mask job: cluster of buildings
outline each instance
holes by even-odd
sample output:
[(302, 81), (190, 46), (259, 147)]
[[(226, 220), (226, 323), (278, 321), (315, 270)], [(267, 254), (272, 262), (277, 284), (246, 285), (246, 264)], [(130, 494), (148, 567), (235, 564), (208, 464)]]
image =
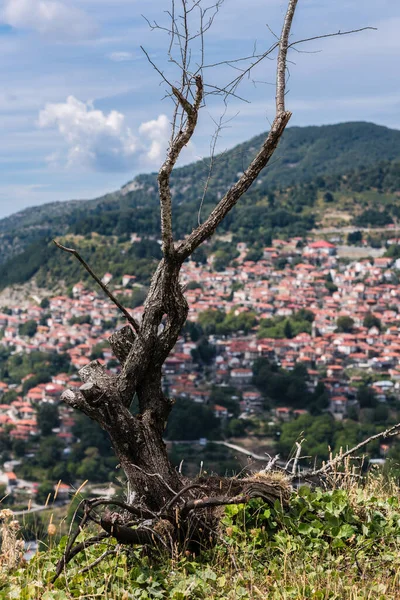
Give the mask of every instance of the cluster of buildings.
[[(252, 365), (257, 358), (265, 357), (290, 371), (299, 361), (307, 366), (309, 377), (308, 385), (314, 388), (322, 380), (330, 395), (330, 410), (338, 420), (345, 417), (349, 406), (355, 404), (356, 386), (365, 373), (376, 375), (374, 386), (380, 401), (384, 403), (389, 395), (396, 395), (400, 384), (400, 288), (397, 281), (397, 263), (393, 259), (383, 258), (343, 261), (338, 259), (335, 245), (324, 240), (304, 242), (299, 237), (288, 241), (278, 239), (262, 250), (262, 258), (256, 262), (247, 259), (249, 248), (243, 243), (238, 244), (239, 257), (222, 272), (214, 270), (212, 254), (206, 264), (184, 263), (182, 271), (182, 284), (189, 284), (186, 296), (190, 306), (189, 320), (196, 322), (200, 314), (207, 310), (221, 310), (238, 314), (249, 311), (256, 314), (258, 324), (251, 333), (237, 332), (231, 336), (212, 336), (210, 340), (216, 350), (214, 360), (205, 368), (195, 363), (192, 352), (198, 344), (187, 335), (180, 338), (164, 367), (164, 385), (169, 395), (188, 399), (200, 403), (209, 403), (212, 385), (233, 387), (243, 414), (261, 412), (264, 398), (252, 383)], [(49, 382), (31, 387), (25, 383), (36, 373), (28, 374), (23, 381), (11, 384), (0, 380), (0, 428), (6, 428), (11, 437), (25, 440), (38, 432), (35, 407), (43, 402), (58, 403), (63, 389), (81, 385), (76, 372), (96, 355), (112, 371), (118, 368), (107, 342), (117, 315), (116, 307), (99, 292), (90, 291), (80, 282), (73, 287), (71, 298), (65, 295), (49, 298), (49, 305), (43, 308), (35, 302), (23, 309), (12, 307), (12, 311), (0, 312), (1, 345), (15, 353), (30, 353), (37, 351), (69, 355), (70, 371), (55, 374)], [(260, 337), (260, 321), (278, 316), (288, 318), (304, 307), (315, 315), (311, 333), (302, 333), (290, 339), (272, 339)], [(63, 405), (60, 411), (60, 426), (56, 433), (67, 445), (73, 442), (72, 430), (74, 417), (70, 409)], [(346, 333), (337, 332), (337, 318), (348, 315), (354, 322), (353, 330)], [(20, 326), (30, 319), (39, 324), (33, 337), (20, 336)], [(112, 281), (116, 292), (127, 294), (134, 281), (131, 275), (120, 282)], [(276, 408), (275, 418), (286, 420), (296, 415), (289, 406)], [(364, 318), (371, 313), (380, 320), (382, 327), (364, 327)], [(213, 405), (217, 417), (229, 419), (229, 411), (225, 406)], [(13, 389), (17, 396), (9, 403), (2, 402), (2, 397)], [(143, 308), (139, 307), (130, 311), (140, 321)], [(111, 282), (112, 272), (106, 278)]]

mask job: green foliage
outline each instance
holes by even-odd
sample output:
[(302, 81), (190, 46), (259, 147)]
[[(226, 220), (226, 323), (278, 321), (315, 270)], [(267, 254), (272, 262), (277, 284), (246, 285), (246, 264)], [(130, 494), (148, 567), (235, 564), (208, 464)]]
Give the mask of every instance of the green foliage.
[(37, 330), (37, 322), (34, 320), (29, 320), (19, 325), (19, 329), (18, 331), (20, 336), (32, 337), (36, 334)]
[(382, 328), (382, 323), (380, 319), (376, 316), (370, 312), (368, 313), (367, 313), (363, 321), (363, 326), (369, 329), (373, 327), (376, 327), (380, 332)]
[(186, 290), (193, 290), (197, 289), (198, 290), (202, 290), (203, 288), (202, 284), (199, 282), (194, 281), (190, 281), (186, 286)]
[(14, 439), (12, 442), (12, 448), (13, 452), (17, 459), (18, 458), (23, 458), (25, 455), (27, 446), (25, 441), (20, 439)]
[(311, 325), (314, 320), (314, 314), (310, 311), (306, 309), (301, 309), (289, 318), (278, 316), (272, 318), (261, 320), (258, 335), (259, 338), (292, 338), (302, 332), (311, 333)]
[(354, 321), (351, 317), (347, 316), (342, 316), (337, 319), (336, 323), (337, 327), (337, 331), (343, 333), (351, 333), (353, 330), (354, 325)]
[(223, 271), (231, 262), (233, 260), (239, 256), (239, 253), (234, 244), (228, 243), (218, 243), (218, 249), (215, 251), (213, 265), (216, 271)]
[[(397, 553), (397, 537), (400, 531), (399, 501), (395, 495), (383, 499), (359, 489), (351, 492), (341, 489), (326, 491), (319, 488), (312, 490), (308, 487), (302, 487), (292, 498), (289, 511), (283, 511), (278, 501), (272, 508), (255, 499), (245, 506), (228, 506), (223, 522), (228, 532), (230, 545), (238, 544), (244, 552), (249, 541), (247, 532), (251, 531), (253, 555), (259, 559), (268, 556), (268, 563), (283, 556), (296, 568), (296, 558), (307, 578), (311, 577), (310, 584), (306, 589), (316, 591), (317, 573), (325, 573), (323, 580), (327, 588), (321, 588), (321, 595), (282, 595), (281, 598), (317, 598), (334, 597), (324, 595), (329, 586), (326, 572), (335, 572), (340, 564), (353, 564), (356, 572), (363, 565), (364, 579), (370, 571), (378, 573), (384, 564), (390, 564)], [(274, 569), (278, 582), (282, 580), (282, 563)], [(337, 598), (352, 598), (344, 590)], [(345, 568), (338, 576), (343, 579), (349, 575)], [(357, 584), (357, 591), (364, 589), (365, 582)], [(281, 594), (284, 579), (279, 587)]]
[(68, 371), (70, 366), (70, 359), (67, 354), (47, 353), (36, 351), (26, 354), (18, 353), (10, 355), (6, 353), (3, 360), (0, 352), (0, 380), (13, 384), (20, 383), (22, 379), (29, 374), (34, 374), (34, 376), (25, 381), (23, 387), (23, 393), (24, 393), (39, 383), (49, 381), (52, 376), (64, 371)]
[[(56, 248), (52, 243), (45, 239), (28, 248), (25, 252), (0, 267), (0, 282), (1, 288), (16, 283), (22, 283), (34, 276), (39, 286), (48, 287), (61, 281), (70, 286), (81, 280), (88, 286), (92, 286), (93, 282), (89, 274), (82, 267), (78, 261), (72, 260), (70, 256)], [(124, 274), (136, 275), (138, 283), (147, 283), (154, 269), (155, 260), (160, 257), (160, 248), (158, 244), (146, 239), (144, 243), (130, 245), (118, 243), (113, 236), (113, 227), (111, 227), (106, 236), (90, 239), (80, 244), (80, 250), (83, 256), (97, 273), (105, 273), (111, 269), (114, 279), (121, 279)], [(75, 240), (61, 238), (61, 242), (71, 245), (75, 245)], [(36, 265), (31, 269), (27, 268), (34, 259)], [(154, 256), (150, 256), (153, 252)]]
[(229, 412), (235, 416), (238, 416), (240, 412), (240, 407), (239, 403), (240, 399), (240, 392), (235, 388), (231, 386), (212, 386), (209, 402), (212, 405), (216, 405), (215, 404), (223, 406), (227, 408)]
[(379, 210), (371, 208), (364, 211), (354, 219), (355, 225), (361, 227), (385, 227), (385, 226), (393, 223), (393, 219), (388, 209)]
[(397, 160), (377, 160), (369, 166), (364, 166), (349, 173), (347, 177), (347, 180), (352, 189), (357, 192), (361, 192), (367, 189), (370, 189), (379, 191), (386, 190), (389, 192), (397, 192), (400, 173), (400, 162)]
[(301, 363), (297, 363), (292, 371), (286, 371), (277, 365), (264, 358), (258, 358), (253, 365), (253, 382), (265, 397), (275, 405), (282, 406), (289, 406), (295, 408), (314, 408), (314, 404), (323, 393), (325, 389), (319, 390), (318, 396), (313, 395), (308, 389), (307, 384), (309, 378), (306, 366)]
[(251, 311), (240, 312), (238, 315), (234, 309), (228, 314), (221, 310), (208, 309), (200, 314), (199, 313), (198, 322), (205, 334), (209, 335), (213, 334), (222, 335), (228, 335), (242, 331), (243, 333), (247, 334), (257, 323), (257, 319), (255, 313)]
[(197, 323), (192, 322), (187, 320), (181, 332), (185, 337), (189, 337), (192, 342), (197, 342), (203, 334), (203, 330), (201, 326)]
[(326, 276), (325, 286), (328, 291), (332, 294), (338, 290), (338, 288), (334, 283), (332, 278), (331, 273), (327, 273), (329, 274)]
[(40, 483), (40, 484), (38, 488), (36, 496), (36, 500), (38, 504), (45, 504), (48, 499), (49, 495), (53, 493), (54, 491), (54, 483), (50, 481), (46, 480), (45, 480)]
[(27, 281), (37, 273), (42, 265), (45, 264), (52, 254), (52, 249), (48, 239), (43, 239), (27, 245), (25, 250), (14, 257), (4, 264), (0, 266), (0, 280), (2, 288), (11, 285)]
[[(376, 425), (351, 421), (336, 421), (329, 413), (318, 416), (302, 415), (293, 421), (282, 424), (280, 437), (277, 445), (280, 454), (286, 456), (290, 454), (296, 442), (301, 438), (305, 440), (302, 446), (302, 452), (308, 456), (312, 456), (314, 460), (321, 461), (329, 458), (330, 449), (335, 453), (339, 452), (341, 448), (349, 448), (354, 446), (377, 432)], [(379, 443), (371, 442), (367, 447), (367, 452), (371, 457), (379, 456)]]
[(396, 259), (400, 258), (400, 245), (398, 244), (393, 244), (389, 246), (384, 255), (386, 257)]
[(45, 468), (53, 467), (62, 460), (62, 453), (64, 446), (62, 441), (56, 437), (50, 435), (41, 439), (39, 445), (39, 449), (35, 457), (35, 462), (41, 467)]
[[(293, 493), (288, 507), (283, 510), (278, 500), (273, 506), (252, 498), (246, 505), (228, 505), (222, 515), (219, 531), (220, 540), (212, 551), (203, 550), (196, 555), (186, 551), (172, 559), (160, 551), (154, 558), (136, 548), (117, 547), (116, 541), (112, 539), (87, 548), (68, 567), (54, 585), (50, 584), (56, 565), (68, 543), (65, 535), (55, 547), (46, 537), (42, 552), (13, 572), (1, 577), (0, 600), (81, 600), (92, 597), (101, 597), (107, 600), (137, 599), (158, 600), (252, 600), (257, 597), (272, 600), (354, 600), (364, 598), (380, 600), (397, 600), (399, 588), (397, 575), (400, 565), (398, 542), (400, 535), (400, 508), (397, 494), (383, 492), (384, 482), (371, 478), (363, 486), (332, 490), (304, 487)], [(82, 570), (97, 561), (104, 552), (115, 549), (115, 553), (96, 564), (87, 573)], [(27, 523), (25, 529), (28, 535), (36, 526), (43, 532), (44, 523)], [(83, 541), (85, 534), (80, 533), (77, 542)]]
[(18, 393), (14, 390), (9, 390), (1, 396), (1, 403), (4, 404), (10, 404), (17, 399), (18, 395)]
[(94, 482), (100, 482), (109, 481), (115, 479), (115, 469), (117, 462), (108, 437), (98, 424), (80, 412), (75, 415), (75, 424), (73, 428), (73, 434), (79, 441), (72, 446), (72, 451), (68, 458), (68, 468), (69, 478), (67, 482), (73, 483), (77, 479), (86, 479), (89, 469), (92, 469), (90, 475), (90, 480)]
[(202, 338), (200, 342), (197, 347), (191, 350), (191, 354), (194, 362), (198, 363), (202, 363), (206, 365), (210, 365), (213, 361), (216, 355), (216, 347), (212, 344), (206, 338)]
[(78, 325), (87, 324), (91, 324), (92, 320), (90, 315), (83, 315), (79, 316), (76, 316), (72, 317), (69, 321), (69, 325), (72, 326), (78, 324)]
[(379, 249), (382, 248), (382, 242), (381, 238), (378, 233), (378, 235), (372, 236), (374, 235), (369, 235), (367, 239), (368, 243), (371, 247), (375, 249)]
[(224, 311), (220, 310), (207, 309), (207, 310), (199, 314), (198, 319), (198, 323), (206, 335), (215, 334), (217, 331), (217, 327), (225, 320), (226, 314)]
[(354, 244), (359, 244), (362, 240), (362, 232), (360, 231), (356, 231), (349, 233), (347, 236), (347, 243), (351, 245)]
[[(85, 450), (83, 459), (77, 466), (76, 475), (79, 480), (101, 481), (107, 481), (109, 477), (109, 471), (107, 466), (96, 447), (90, 447)], [(92, 477), (94, 473), (96, 477)]]
[(377, 404), (377, 400), (376, 395), (374, 391), (371, 387), (367, 386), (361, 386), (357, 391), (357, 399), (361, 408), (374, 408)]
[(43, 403), (38, 406), (37, 411), (37, 419), (39, 430), (42, 436), (46, 436), (51, 435), (53, 428), (57, 428), (60, 422), (59, 419), (59, 415), (58, 406), (54, 404), (48, 403)]
[(284, 323), (283, 336), (288, 339), (290, 339), (294, 337), (293, 330), (289, 319), (286, 319)]
[(119, 299), (124, 306), (130, 308), (135, 308), (142, 305), (146, 297), (147, 293), (147, 289), (144, 287), (134, 286), (130, 294), (125, 296), (120, 297)]
[(226, 434), (230, 437), (244, 437), (246, 434), (246, 430), (249, 424), (249, 421), (242, 419), (234, 419), (229, 420), (226, 427)]
[(257, 318), (255, 313), (251, 311), (240, 312), (240, 313), (236, 315), (234, 310), (233, 310), (227, 314), (224, 320), (221, 324), (216, 326), (217, 333), (222, 333), (225, 335), (229, 335), (235, 333), (242, 332), (247, 335), (257, 324)]
[(246, 256), (246, 261), (250, 261), (257, 262), (263, 258), (263, 251), (261, 247), (259, 246), (253, 246), (248, 252)]
[(170, 415), (165, 433), (165, 437), (170, 440), (196, 440), (206, 437), (212, 439), (219, 436), (220, 430), (220, 424), (210, 407), (200, 404), (194, 403), (193, 401), (182, 399), (178, 399), (175, 404)]
[(96, 360), (102, 358), (103, 358), (104, 350), (110, 345), (106, 342), (101, 342), (92, 347), (92, 351), (90, 355), (90, 359), (92, 360)]
[(48, 298), (43, 298), (40, 303), (41, 308), (45, 309), (49, 307), (50, 306), (50, 302)]
[[(21, 520), (21, 532), (24, 540), (29, 542), (45, 538), (45, 525), (41, 513), (27, 511)], [(48, 482), (47, 484), (43, 486), (43, 491), (40, 498), (44, 502), (46, 502), (49, 492), (50, 494), (53, 490)]]

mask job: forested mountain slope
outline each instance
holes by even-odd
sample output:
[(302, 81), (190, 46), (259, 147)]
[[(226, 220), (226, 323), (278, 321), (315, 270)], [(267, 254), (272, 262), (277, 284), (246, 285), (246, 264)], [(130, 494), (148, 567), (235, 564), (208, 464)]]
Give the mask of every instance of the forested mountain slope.
[[(368, 123), (356, 122), (316, 127), (292, 127), (287, 130), (271, 163), (221, 226), (220, 232), (229, 231), (244, 241), (268, 241), (271, 235), (303, 235), (318, 224), (335, 224), (352, 221), (357, 225), (386, 225), (400, 214), (400, 131)], [(89, 258), (95, 259), (99, 269), (118, 264), (117, 271), (126, 271), (133, 257), (144, 270), (143, 277), (148, 277), (151, 252), (158, 253), (155, 246), (132, 250), (127, 243), (132, 232), (147, 237), (158, 237), (159, 219), (156, 173), (138, 176), (116, 192), (93, 200), (61, 202), (28, 209), (0, 221), (0, 264), (0, 286), (26, 281), (41, 269), (41, 283), (46, 284), (49, 272), (59, 279), (75, 275), (65, 273), (64, 266), (68, 264), (49, 243), (52, 237), (68, 234), (83, 236), (91, 242), (84, 245)], [(204, 185), (209, 173), (210, 162), (209, 157), (176, 170), (172, 179), (176, 237), (182, 237), (196, 227)], [(215, 157), (213, 172), (199, 218), (204, 219), (231, 184), (236, 180), (264, 140), (266, 134), (262, 134)], [(101, 244), (91, 237), (92, 232), (101, 235)]]

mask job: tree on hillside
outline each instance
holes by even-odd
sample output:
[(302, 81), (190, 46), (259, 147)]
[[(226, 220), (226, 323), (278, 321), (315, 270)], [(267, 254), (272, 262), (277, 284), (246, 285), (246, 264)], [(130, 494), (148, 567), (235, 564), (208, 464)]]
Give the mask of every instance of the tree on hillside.
[(370, 312), (365, 315), (363, 322), (364, 327), (370, 329), (373, 327), (375, 327), (380, 331), (382, 327), (382, 323), (380, 319), (372, 313)]
[(384, 255), (386, 257), (396, 259), (400, 258), (400, 245), (398, 244), (393, 244), (389, 246)]
[(36, 334), (37, 330), (37, 322), (34, 320), (29, 320), (20, 325), (18, 331), (21, 336), (33, 337)]
[(337, 331), (343, 333), (351, 333), (353, 330), (354, 324), (354, 320), (350, 317), (345, 315), (338, 318), (336, 322), (337, 327)]
[[(58, 246), (76, 257), (125, 316), (129, 324), (112, 335), (108, 342), (122, 366), (119, 374), (110, 374), (96, 359), (78, 371), (83, 383), (79, 390), (73, 389), (65, 391), (62, 398), (68, 405), (83, 412), (107, 432), (126, 478), (127, 502), (111, 501), (125, 512), (118, 514), (105, 511), (99, 521), (104, 531), (103, 537), (112, 535), (121, 543), (173, 544), (189, 540), (203, 544), (205, 530), (212, 537), (216, 516), (211, 507), (255, 496), (272, 501), (279, 499), (285, 503), (287, 496), (280, 486), (249, 477), (240, 479), (224, 478), (204, 478), (191, 483), (185, 480), (169, 461), (163, 438), (174, 400), (165, 396), (162, 387), (162, 365), (175, 345), (187, 318), (188, 306), (179, 278), (182, 265), (200, 246), (210, 238), (269, 162), (291, 117), (291, 112), (286, 109), (287, 56), (289, 49), (304, 40), (290, 41), (289, 37), (298, 0), (288, 0), (281, 34), (264, 53), (219, 63), (234, 67), (237, 75), (232, 82), (215, 85), (217, 79), (208, 80), (209, 66), (205, 63), (204, 36), (222, 6), (222, 0), (216, 0), (208, 6), (201, 0), (180, 0), (175, 0), (168, 14), (171, 20), (167, 27), (151, 24), (152, 29), (168, 31), (169, 37), (168, 58), (170, 66), (177, 68), (178, 76), (168, 76), (146, 55), (167, 88), (167, 94), (173, 102), (172, 130), (169, 147), (158, 175), (161, 222), (162, 257), (153, 276), (145, 302), (142, 320), (138, 322), (101, 281), (75, 249)], [(220, 95), (226, 101), (238, 95), (238, 88), (243, 79), (252, 75), (253, 68), (276, 52), (276, 109), (270, 130), (256, 155), (226, 192), (208, 216), (203, 219), (199, 209), (197, 227), (182, 240), (175, 240), (172, 204), (171, 176), (178, 159), (196, 131), (200, 111), (210, 95)], [(58, 567), (58, 575), (76, 550), (69, 549)], [(91, 504), (87, 502), (83, 526), (89, 517)], [(210, 179), (208, 177), (199, 206), (203, 204)], [(127, 525), (133, 519), (137, 526), (134, 530)], [(214, 159), (213, 155), (210, 160), (210, 177)], [(221, 119), (216, 136), (224, 125)], [(137, 411), (130, 410), (134, 399)], [(97, 500), (97, 511), (103, 504)]]
[(372, 388), (367, 386), (363, 386), (358, 389), (357, 394), (357, 399), (361, 408), (373, 408), (377, 406), (377, 401), (376, 394)]
[(42, 436), (46, 436), (51, 435), (53, 429), (59, 427), (59, 417), (58, 406), (54, 404), (47, 403), (43, 403), (38, 407), (37, 412), (37, 420), (38, 426)]

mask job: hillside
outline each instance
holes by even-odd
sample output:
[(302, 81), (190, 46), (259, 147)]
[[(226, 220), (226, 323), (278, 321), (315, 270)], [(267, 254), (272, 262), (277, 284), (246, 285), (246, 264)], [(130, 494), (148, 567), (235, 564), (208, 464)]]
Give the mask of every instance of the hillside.
[[(232, 505), (225, 508), (218, 531), (218, 542), (211, 551), (170, 553), (159, 548), (152, 552), (120, 545), (112, 538), (87, 548), (70, 563), (53, 586), (50, 582), (66, 545), (66, 535), (58, 544), (60, 526), (52, 511), (37, 521), (37, 528), (42, 531), (40, 551), (30, 562), (17, 565), (19, 553), (18, 539), (19, 534), (15, 525), (3, 561), (0, 577), (0, 598), (6, 600), (13, 598), (23, 600), (64, 600), (96, 598), (119, 600), (131, 598), (177, 600), (193, 599), (224, 600), (253, 600), (257, 599), (282, 600), (359, 600), (363, 599), (394, 600), (399, 599), (400, 587), (398, 575), (400, 519), (398, 491), (391, 480), (371, 473), (366, 481), (357, 484), (351, 477), (341, 479), (343, 485), (329, 489), (302, 487), (292, 494), (289, 507), (283, 511), (278, 501), (271, 507), (253, 498), (248, 505)], [(11, 515), (5, 514), (3, 533), (11, 530)], [(75, 497), (68, 512), (77, 505)], [(35, 516), (31, 514), (30, 523), (35, 522)], [(91, 533), (98, 533), (93, 525)]]
[[(292, 127), (286, 131), (274, 159), (221, 227), (220, 233), (229, 230), (239, 239), (251, 242), (260, 241), (267, 244), (272, 235), (289, 236), (304, 235), (317, 225), (339, 225), (353, 221), (356, 226), (386, 225), (400, 215), (399, 195), (400, 187), (400, 132), (369, 123), (345, 123), (318, 127)], [(68, 264), (49, 243), (52, 237), (63, 235), (81, 235), (92, 242), (87, 245), (88, 258), (94, 258), (99, 270), (119, 264), (118, 270), (127, 271), (130, 247), (129, 242), (131, 233), (158, 238), (159, 223), (156, 173), (139, 176), (114, 193), (89, 201), (74, 201), (54, 203), (25, 210), (0, 221), (0, 243), (2, 250), (0, 258), (0, 286), (25, 282), (41, 270), (41, 285), (49, 285), (49, 272), (55, 278), (70, 279), (63, 266)], [(196, 226), (204, 185), (209, 172), (209, 158), (175, 170), (172, 180), (176, 235), (179, 239)], [(201, 212), (203, 220), (226, 190), (238, 177), (264, 139), (264, 133), (216, 157), (213, 172)], [(151, 253), (146, 249), (143, 257), (144, 281), (151, 271)], [(97, 233), (102, 238), (92, 239), (91, 233)]]

